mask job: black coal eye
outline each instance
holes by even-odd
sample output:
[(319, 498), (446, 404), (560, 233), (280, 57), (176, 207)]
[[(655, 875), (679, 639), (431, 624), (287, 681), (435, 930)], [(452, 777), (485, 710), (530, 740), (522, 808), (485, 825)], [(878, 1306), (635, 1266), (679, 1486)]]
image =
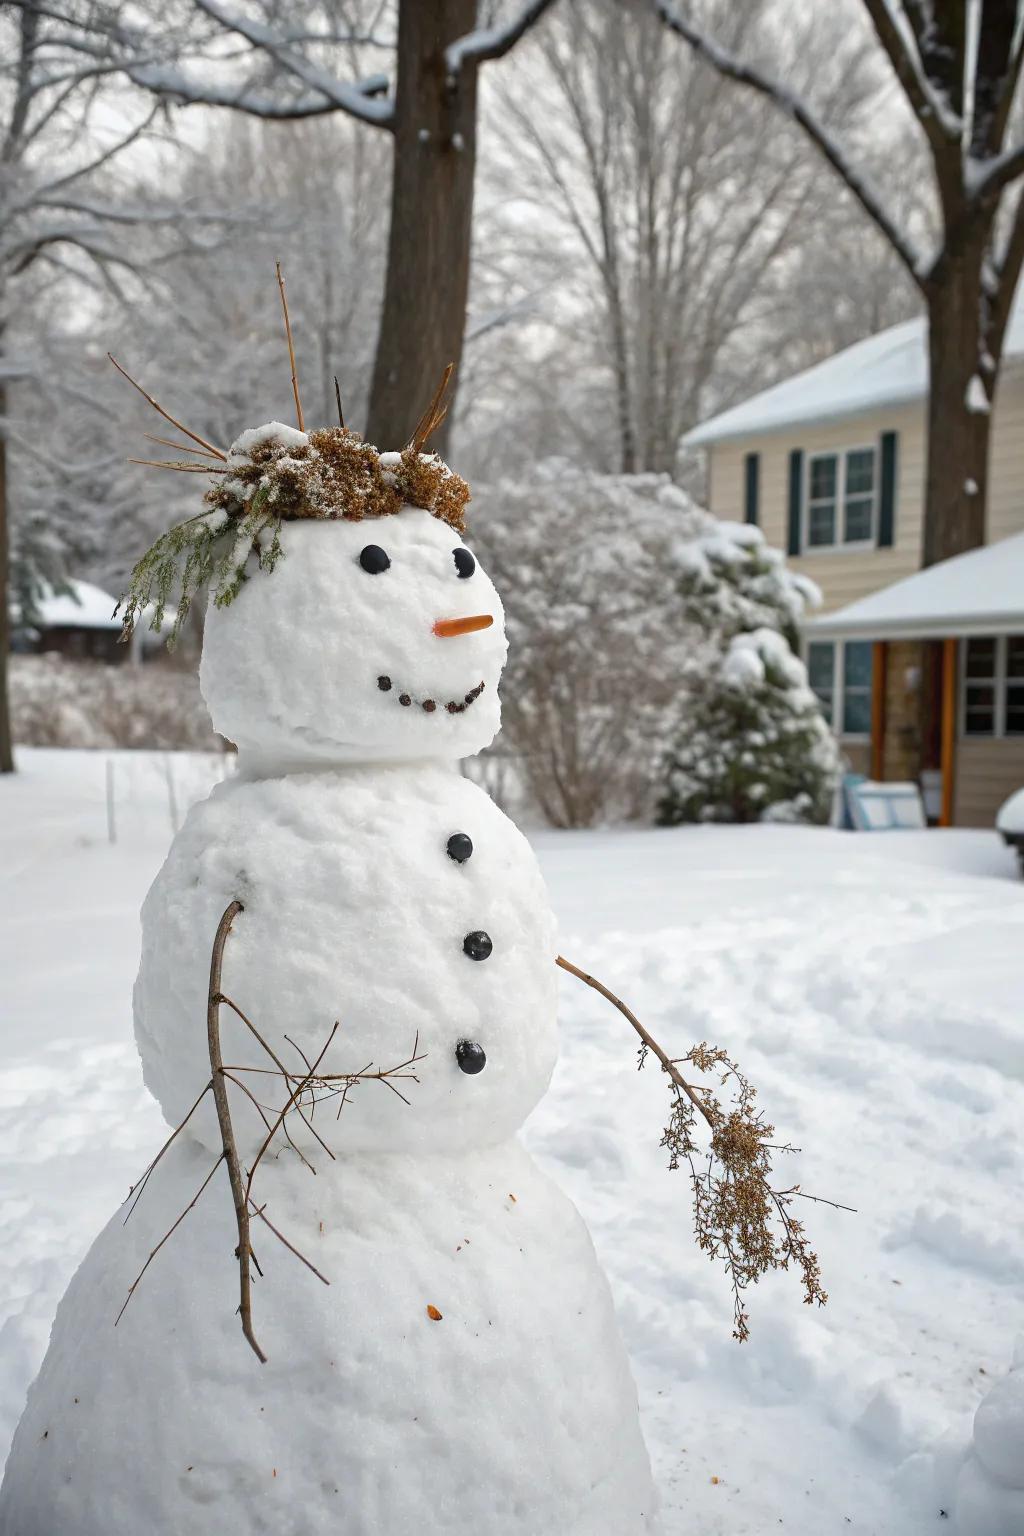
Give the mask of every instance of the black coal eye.
[(461, 546), (453, 551), (453, 556), (459, 578), (469, 578), (474, 574), (476, 567), (475, 558), (469, 550)]
[(456, 832), (449, 837), (446, 846), (448, 856), (459, 865), (465, 862), (473, 855), (473, 844), (469, 835), (462, 832)]
[(379, 546), (371, 544), (363, 548), (359, 557), (359, 562), (363, 570), (371, 574), (378, 574), (384, 572), (390, 567), (391, 561), (385, 550)]

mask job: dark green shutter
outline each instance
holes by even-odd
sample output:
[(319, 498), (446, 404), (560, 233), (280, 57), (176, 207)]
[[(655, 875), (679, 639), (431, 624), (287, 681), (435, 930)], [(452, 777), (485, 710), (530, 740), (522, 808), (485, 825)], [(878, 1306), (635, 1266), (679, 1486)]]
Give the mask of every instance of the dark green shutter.
[(799, 555), (801, 548), (801, 512), (803, 473), (803, 450), (795, 449), (789, 453), (789, 487), (787, 551), (789, 555)]
[(759, 453), (748, 453), (745, 458), (745, 523), (757, 525), (759, 520)]
[(879, 547), (892, 547), (894, 540), (898, 434), (894, 431), (881, 433), (880, 446), (881, 465), (880, 470), (879, 517), (877, 543)]

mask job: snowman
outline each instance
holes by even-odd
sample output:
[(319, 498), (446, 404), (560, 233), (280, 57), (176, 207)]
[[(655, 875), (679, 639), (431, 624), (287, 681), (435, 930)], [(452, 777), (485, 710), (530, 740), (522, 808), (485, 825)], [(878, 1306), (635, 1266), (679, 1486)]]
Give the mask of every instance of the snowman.
[[(134, 1025), (146, 1083), (178, 1134), (157, 1163), (136, 1206), (113, 1216), (70, 1283), (12, 1449), (0, 1498), (2, 1536), (556, 1536), (636, 1536), (656, 1530), (655, 1497), (628, 1364), (605, 1280), (579, 1213), (525, 1152), (516, 1134), (547, 1088), (557, 1055), (555, 922), (527, 840), (458, 766), (493, 740), (499, 724), (498, 682), (506, 654), (502, 602), (461, 535), (466, 486), (417, 441), (402, 454), (381, 454), (341, 427), (308, 434), (273, 422), (236, 440), (194, 534), (199, 551), (238, 534), (205, 630), (200, 682), (216, 728), (238, 746), (238, 771), (191, 811), (144, 903)], [(251, 1295), (263, 1362), (239, 1333), (237, 1232), (216, 1104), (207, 1092), (210, 940), (236, 903), (222, 954), (220, 1044), (231, 1125), (243, 1169), (259, 1162)], [(295, 1103), (268, 1148), (283, 1089), (314, 1062), (322, 1081), (381, 1074), (320, 1105)]]

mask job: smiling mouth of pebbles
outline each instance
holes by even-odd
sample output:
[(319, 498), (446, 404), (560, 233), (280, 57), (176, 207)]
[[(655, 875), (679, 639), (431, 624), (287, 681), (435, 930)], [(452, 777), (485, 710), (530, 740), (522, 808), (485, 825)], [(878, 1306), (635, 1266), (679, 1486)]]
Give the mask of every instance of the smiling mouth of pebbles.
[[(461, 714), (472, 705), (485, 689), (485, 682), (481, 681), (476, 687), (466, 694), (462, 700), (450, 700), (442, 704), (432, 698), (417, 701), (409, 694), (404, 692), (397, 695), (399, 704), (404, 707), (417, 707), (426, 713), (431, 714), (441, 710), (451, 715)], [(393, 692), (393, 680), (384, 674), (377, 678), (378, 688), (383, 692)]]

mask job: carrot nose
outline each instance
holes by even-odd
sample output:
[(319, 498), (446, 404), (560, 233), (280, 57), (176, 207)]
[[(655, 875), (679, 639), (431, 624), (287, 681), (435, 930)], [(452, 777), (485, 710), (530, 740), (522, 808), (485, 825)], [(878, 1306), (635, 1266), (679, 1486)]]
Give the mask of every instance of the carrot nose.
[(488, 614), (479, 614), (461, 618), (449, 619), (438, 619), (433, 626), (433, 632), (438, 636), (444, 638), (460, 636), (489, 628), (493, 623), (493, 616)]

